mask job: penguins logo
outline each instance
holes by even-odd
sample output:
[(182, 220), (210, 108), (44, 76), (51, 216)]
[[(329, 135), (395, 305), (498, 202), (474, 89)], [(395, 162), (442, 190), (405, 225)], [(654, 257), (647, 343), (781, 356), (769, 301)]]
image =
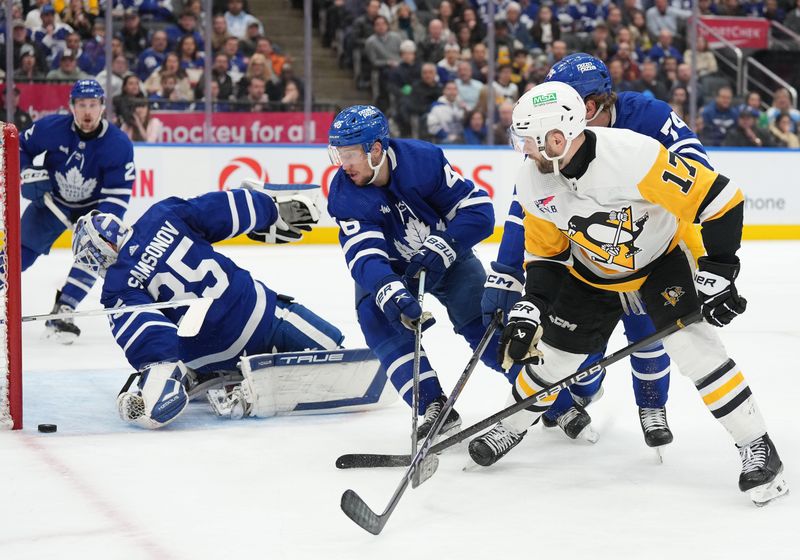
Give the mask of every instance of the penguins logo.
[(679, 286), (672, 286), (663, 291), (661, 294), (665, 299), (666, 301), (663, 305), (670, 305), (674, 308), (677, 304), (679, 299), (683, 296), (684, 292), (683, 288)]
[(574, 242), (591, 253), (591, 258), (597, 262), (611, 264), (631, 270), (635, 269), (634, 256), (642, 250), (634, 245), (635, 241), (642, 232), (644, 223), (649, 219), (648, 213), (633, 221), (631, 206), (608, 212), (597, 212), (588, 217), (574, 216), (569, 220), (569, 230), (561, 230)]

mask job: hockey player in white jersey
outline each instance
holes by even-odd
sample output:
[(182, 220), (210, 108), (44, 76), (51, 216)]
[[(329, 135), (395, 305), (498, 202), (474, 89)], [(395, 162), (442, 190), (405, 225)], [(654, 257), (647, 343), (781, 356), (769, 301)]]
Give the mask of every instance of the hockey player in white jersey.
[[(727, 429), (738, 448), (742, 464), (739, 485), (759, 506), (787, 492), (782, 464), (751, 391), (738, 365), (730, 358), (713, 327), (723, 327), (746, 309), (746, 300), (738, 294), (735, 282), (741, 265), (736, 254), (741, 242), (744, 196), (729, 179), (662, 147), (657, 141), (631, 131), (608, 128), (586, 129), (586, 111), (583, 99), (573, 88), (558, 81), (538, 85), (521, 98), (514, 110), (512, 130), (528, 156), (517, 174), (516, 187), (525, 215), (526, 279), (524, 298), (512, 307), (500, 344), (504, 368), (516, 363), (530, 364), (519, 373), (509, 403), (518, 402), (577, 370), (587, 355), (604, 347), (623, 311), (617, 292), (634, 293), (645, 302), (657, 331), (701, 308), (705, 322), (694, 323), (663, 339), (664, 346), (684, 375), (691, 379), (712, 415)], [(515, 413), (469, 444), (470, 455), (479, 465), (490, 466), (518, 444), (528, 427), (547, 410), (553, 399)], [(707, 256), (701, 257), (693, 279), (694, 260), (685, 247), (686, 230), (700, 222)], [(546, 315), (556, 316), (576, 326), (574, 330), (541, 326)]]

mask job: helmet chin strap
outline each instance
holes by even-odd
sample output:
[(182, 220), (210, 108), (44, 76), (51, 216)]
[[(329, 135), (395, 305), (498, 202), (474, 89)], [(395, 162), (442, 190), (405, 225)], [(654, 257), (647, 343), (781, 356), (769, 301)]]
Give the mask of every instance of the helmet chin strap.
[(540, 155), (545, 159), (553, 163), (554, 173), (556, 176), (560, 175), (559, 162), (562, 158), (563, 159), (568, 152), (571, 146), (572, 138), (566, 138), (566, 143), (561, 155), (557, 156), (549, 156), (544, 148), (540, 149)]
[(374, 166), (372, 165), (371, 154), (368, 154), (368, 166), (373, 170), (373, 175), (368, 184), (372, 184), (377, 178), (380, 170), (386, 159), (387, 153), (386, 149), (382, 149), (382, 155), (380, 160), (377, 165)]
[(595, 120), (605, 108), (605, 104), (602, 104), (596, 111), (594, 115), (589, 119), (586, 120), (587, 125)]

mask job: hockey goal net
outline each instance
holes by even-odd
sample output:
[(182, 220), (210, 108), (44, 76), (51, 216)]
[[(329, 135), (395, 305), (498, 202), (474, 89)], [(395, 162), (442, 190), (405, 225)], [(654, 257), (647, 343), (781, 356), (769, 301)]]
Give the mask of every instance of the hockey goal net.
[(17, 129), (12, 124), (0, 122), (0, 429), (7, 428), (19, 429), (22, 425), (21, 333), (21, 295), (20, 228), (19, 141)]

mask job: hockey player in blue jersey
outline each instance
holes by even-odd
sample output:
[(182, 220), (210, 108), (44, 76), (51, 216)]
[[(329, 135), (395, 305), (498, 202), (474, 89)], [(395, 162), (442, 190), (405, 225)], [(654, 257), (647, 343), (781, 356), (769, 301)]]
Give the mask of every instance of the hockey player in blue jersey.
[[(636, 92), (612, 92), (610, 76), (604, 62), (581, 52), (566, 57), (554, 65), (545, 80), (568, 83), (585, 99), (588, 126), (626, 128), (654, 138), (671, 151), (711, 168), (705, 149), (696, 136), (665, 102), (650, 98)], [(634, 392), (639, 411), (641, 425), (647, 446), (658, 448), (671, 442), (673, 438), (666, 419), (666, 404), (669, 385), (670, 360), (660, 342), (633, 354), (631, 361)], [(482, 301), (485, 323), (496, 309), (508, 312), (521, 296), (524, 250), (523, 211), (514, 192), (496, 262), (492, 262)], [(603, 371), (559, 394), (558, 399), (542, 418), (546, 427), (560, 426), (569, 437), (574, 439), (581, 435), (595, 439), (590, 427), (591, 419), (584, 407), (601, 395)], [(631, 343), (654, 333), (653, 324), (638, 299), (625, 293), (623, 303), (626, 311), (623, 320), (626, 335)], [(594, 355), (586, 363), (594, 362), (602, 356)], [(695, 251), (702, 251), (699, 239)]]
[[(20, 136), (21, 189), (23, 197), (31, 201), (21, 219), (22, 270), (28, 269), (41, 255), (46, 255), (63, 231), (71, 228), (78, 218), (95, 209), (122, 218), (127, 209), (135, 174), (132, 142), (120, 129), (103, 118), (105, 92), (96, 80), (79, 80), (73, 86), (70, 95), (71, 114), (45, 116), (37, 121)], [(72, 311), (84, 299), (96, 280), (95, 276), (76, 264), (71, 269), (64, 285), (57, 294), (53, 312)], [(46, 322), (48, 333), (62, 343), (71, 344), (81, 332), (71, 319), (57, 319)], [(43, 154), (43, 163), (34, 165), (34, 160)]]
[[(473, 253), (473, 246), (490, 235), (494, 225), (493, 208), (488, 194), (454, 171), (439, 148), (424, 141), (390, 139), (387, 120), (381, 111), (372, 106), (359, 105), (345, 109), (334, 119), (329, 134), (329, 152), (333, 163), (341, 166), (331, 184), (327, 209), (340, 227), (339, 238), (347, 265), (355, 281), (355, 301), (358, 319), (368, 345), (381, 361), (393, 385), (407, 403), (412, 404), (412, 377), (414, 349), (414, 323), (421, 319), (422, 312), (416, 298), (419, 270), (426, 269), (426, 290), (445, 306), (455, 330), (474, 348), (486, 331), (481, 323), (480, 300), (474, 295), (480, 292), (486, 277), (485, 270)], [(437, 375), (423, 351), (421, 357), (419, 414), (425, 414), (418, 431), (419, 438), (425, 437), (439, 415), (445, 400)], [(502, 372), (495, 358), (499, 340), (496, 336), (482, 357), (486, 364)], [(453, 410), (444, 423), (442, 433), (453, 430), (462, 422)]]
[(200, 298), (213, 298), (198, 335), (191, 337), (179, 337), (176, 329), (187, 308), (123, 311), (109, 317), (112, 333), (131, 365), (140, 373), (136, 386), (124, 388), (117, 399), (121, 418), (147, 428), (159, 428), (174, 420), (188, 404), (187, 389), (205, 376), (234, 371), (242, 354), (339, 348), (344, 337), (338, 329), (289, 297), (277, 294), (212, 247), (212, 243), (243, 234), (264, 242), (284, 242), (299, 238), (318, 218), (318, 212), (306, 196), (290, 193), (275, 200), (261, 190), (236, 189), (206, 194), (188, 201), (173, 196), (152, 206), (132, 227), (126, 227), (115, 214), (93, 212), (78, 219), (73, 244), (76, 262), (104, 277), (101, 301), (106, 308)]

